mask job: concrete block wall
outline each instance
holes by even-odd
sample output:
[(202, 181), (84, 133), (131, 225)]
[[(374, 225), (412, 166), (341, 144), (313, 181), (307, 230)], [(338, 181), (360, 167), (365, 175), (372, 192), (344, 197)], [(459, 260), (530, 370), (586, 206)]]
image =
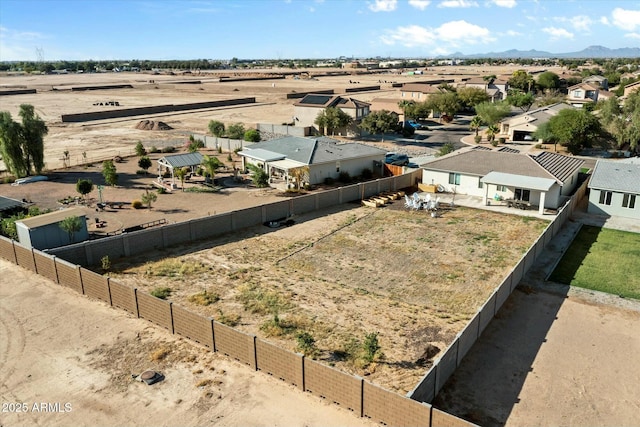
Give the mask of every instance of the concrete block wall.
[(114, 306), (133, 314), (137, 317), (139, 317), (137, 300), (136, 297), (136, 291), (134, 288), (116, 282), (112, 280), (109, 280), (109, 290), (111, 298), (111, 304)]
[(471, 423), (447, 413), (436, 408), (432, 408), (431, 413), (431, 427), (466, 427), (475, 426), (475, 424)]
[(282, 218), (288, 217), (290, 213), (291, 201), (289, 200), (284, 200), (282, 201), (276, 202), (264, 205), (264, 221), (269, 221), (276, 220)]
[(256, 369), (255, 336), (246, 334), (236, 330), (228, 326), (218, 322), (214, 322), (215, 349), (222, 353)]
[(304, 377), (305, 391), (315, 394), (349, 409), (359, 416), (362, 416), (362, 389), (364, 381), (360, 378), (346, 374), (332, 368), (309, 359), (305, 357), (304, 362)]
[(84, 294), (92, 298), (101, 300), (111, 305), (111, 299), (109, 287), (109, 278), (84, 268), (80, 268), (80, 273), (83, 286)]
[(173, 333), (174, 332), (171, 308), (171, 303), (140, 291), (136, 289), (136, 297), (138, 305), (138, 310), (139, 316), (167, 329)]
[(15, 245), (14, 247), (17, 263), (19, 265), (34, 272), (37, 272), (33, 253), (33, 249), (28, 249), (24, 247), (19, 245)]
[(431, 406), (427, 404), (417, 402), (372, 384), (368, 382), (364, 382), (363, 389), (363, 416), (371, 419), (376, 422), (398, 427), (429, 426), (431, 422)]
[(480, 314), (479, 335), (485, 330), (489, 323), (493, 318), (495, 314), (496, 294), (494, 291), (487, 300), (480, 310)]
[(15, 253), (13, 240), (8, 239), (4, 236), (0, 236), (0, 257), (1, 257), (17, 265), (16, 255)]
[(51, 280), (56, 283), (58, 283), (57, 271), (56, 269), (55, 260), (53, 256), (38, 251), (33, 252), (36, 268), (37, 273)]
[(239, 210), (234, 212), (232, 225), (234, 230), (245, 228), (259, 224), (263, 222), (262, 210), (262, 206), (258, 206)]
[(172, 305), (173, 324), (175, 333), (197, 342), (207, 347), (212, 350), (214, 349), (213, 330), (213, 319), (196, 314), (176, 305)]
[(256, 352), (257, 368), (275, 377), (294, 385), (304, 391), (304, 375), (303, 356), (283, 349), (267, 342), (257, 339), (256, 342)]
[(455, 371), (458, 365), (458, 353), (459, 341), (457, 337), (434, 364), (438, 364), (438, 368), (436, 372), (436, 377), (435, 386), (438, 391), (442, 388), (448, 379)]
[(58, 280), (59, 284), (69, 287), (79, 293), (84, 294), (80, 272), (80, 266), (72, 264), (64, 260), (59, 258), (55, 258), (56, 268), (58, 276)]

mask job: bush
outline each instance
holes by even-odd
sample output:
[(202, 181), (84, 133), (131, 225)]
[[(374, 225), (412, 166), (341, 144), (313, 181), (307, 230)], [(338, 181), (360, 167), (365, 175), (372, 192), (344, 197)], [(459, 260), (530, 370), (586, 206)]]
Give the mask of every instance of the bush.
[(367, 168), (364, 168), (361, 173), (362, 178), (366, 180), (370, 179), (373, 177), (373, 173), (371, 169)]
[(147, 171), (142, 169), (138, 169), (137, 171), (136, 169), (136, 174), (139, 175), (146, 175), (147, 173)]
[(227, 137), (233, 139), (241, 139), (244, 137), (245, 131), (244, 125), (241, 123), (237, 123), (230, 125), (227, 129)]
[(164, 147), (161, 149), (161, 153), (174, 153), (176, 150), (176, 148), (172, 146), (166, 146), (168, 147)]
[(307, 332), (301, 332), (296, 335), (297, 346), (297, 350), (303, 353), (307, 357), (311, 356), (312, 357), (317, 355), (318, 351), (315, 340), (312, 335)]
[(111, 267), (111, 263), (110, 259), (108, 255), (106, 255), (101, 258), (101, 265), (104, 272), (106, 272), (110, 271)]
[(159, 194), (167, 194), (167, 190), (163, 187), (159, 188), (157, 190), (158, 195)]
[(500, 144), (505, 144), (506, 140), (504, 137), (500, 137), (498, 140)]
[(156, 147), (157, 146), (152, 146), (149, 151), (151, 153), (159, 153), (160, 151), (161, 150)]
[(236, 313), (225, 314), (220, 309), (218, 317), (214, 320), (217, 320), (218, 322), (231, 327), (234, 327), (238, 325), (241, 317)]
[(338, 181), (342, 183), (349, 183), (353, 180), (352, 179), (349, 173), (345, 171), (339, 173)]
[(481, 142), (482, 138), (482, 136), (480, 135), (476, 135), (474, 138), (475, 143), (477, 144)]
[(492, 140), (491, 143), (492, 146), (496, 147), (498, 145), (498, 141), (494, 140)]
[(218, 294), (204, 290), (202, 292), (189, 296), (188, 300), (193, 303), (198, 305), (207, 306), (215, 303), (221, 299)]
[(335, 181), (332, 177), (326, 177), (324, 180), (324, 184), (327, 185), (333, 185)]
[(168, 287), (157, 287), (150, 292), (151, 295), (155, 297), (163, 300), (167, 298), (171, 295), (172, 291), (172, 289)]
[(258, 130), (254, 129), (248, 129), (244, 134), (244, 140), (250, 142), (259, 142), (261, 139), (260, 133)]
[(141, 141), (138, 141), (135, 147), (135, 151), (136, 155), (140, 157), (143, 156), (147, 154), (147, 152), (143, 145)]
[(2, 182), (5, 184), (10, 184), (14, 182), (15, 182), (16, 178), (13, 176), (7, 176), (2, 179)]
[(142, 201), (138, 200), (133, 200), (131, 204), (134, 209), (140, 209), (144, 206), (143, 205)]

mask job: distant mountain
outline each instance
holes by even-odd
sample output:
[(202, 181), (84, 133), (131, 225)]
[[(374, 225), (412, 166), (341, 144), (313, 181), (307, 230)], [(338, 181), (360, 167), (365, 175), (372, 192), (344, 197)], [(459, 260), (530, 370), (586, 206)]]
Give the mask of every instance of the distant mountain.
[(640, 57), (640, 48), (635, 47), (631, 48), (626, 48), (610, 49), (605, 46), (590, 46), (580, 51), (564, 53), (553, 53), (545, 51), (531, 50), (525, 51), (513, 49), (502, 52), (493, 52), (464, 55), (459, 52), (445, 56), (440, 56), (437, 58), (528, 58), (526, 59), (535, 58), (629, 58)]

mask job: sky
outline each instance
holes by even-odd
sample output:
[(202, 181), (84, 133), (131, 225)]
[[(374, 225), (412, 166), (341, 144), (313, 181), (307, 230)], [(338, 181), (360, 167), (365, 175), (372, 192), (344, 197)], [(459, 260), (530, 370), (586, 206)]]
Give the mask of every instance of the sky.
[(640, 0), (300, 0), (0, 0), (0, 61), (100, 60), (238, 59), (285, 59), (355, 57), (394, 57), (423, 58), (459, 52), (465, 54), (535, 49), (555, 53), (576, 52), (594, 44), (614, 48), (640, 47)]

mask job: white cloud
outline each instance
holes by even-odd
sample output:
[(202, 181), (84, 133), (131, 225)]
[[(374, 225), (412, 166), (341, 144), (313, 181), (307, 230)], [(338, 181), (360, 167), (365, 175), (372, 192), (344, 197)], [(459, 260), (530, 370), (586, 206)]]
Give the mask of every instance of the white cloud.
[(512, 8), (516, 6), (517, 4), (516, 0), (491, 0), (490, 2), (494, 4), (499, 7)]
[(607, 17), (606, 16), (602, 16), (600, 19), (600, 22), (603, 24), (608, 26), (611, 25)]
[(427, 46), (432, 46), (444, 50), (473, 44), (486, 43), (496, 40), (491, 35), (488, 29), (468, 23), (465, 21), (452, 21), (443, 24), (439, 27), (435, 28), (431, 28), (414, 25), (399, 27), (394, 30), (388, 30), (385, 35), (380, 37), (381, 41), (388, 45), (393, 45), (398, 44), (406, 47)]
[(428, 7), (431, 2), (430, 0), (409, 0), (409, 5), (420, 10), (424, 10)]
[(522, 36), (523, 34), (519, 32), (512, 30), (508, 30), (505, 34), (512, 37), (515, 36)]
[(627, 38), (638, 39), (640, 40), (640, 33), (628, 33), (623, 37)]
[(461, 8), (478, 7), (478, 3), (474, 1), (464, 0), (444, 0), (437, 6), (440, 8)]
[(614, 25), (626, 31), (634, 31), (638, 28), (640, 28), (640, 10), (627, 10), (620, 8), (616, 8), (611, 13), (613, 26)]
[(573, 39), (573, 33), (561, 28), (551, 27), (547, 27), (542, 29), (542, 31), (550, 35), (552, 39), (556, 39), (563, 38)]
[(577, 15), (579, 16), (572, 17), (569, 21), (573, 28), (579, 31), (587, 32), (591, 29), (592, 22), (591, 18), (585, 15)]
[(389, 12), (395, 10), (397, 7), (397, 0), (374, 0), (375, 3), (369, 4), (369, 9), (374, 12)]

